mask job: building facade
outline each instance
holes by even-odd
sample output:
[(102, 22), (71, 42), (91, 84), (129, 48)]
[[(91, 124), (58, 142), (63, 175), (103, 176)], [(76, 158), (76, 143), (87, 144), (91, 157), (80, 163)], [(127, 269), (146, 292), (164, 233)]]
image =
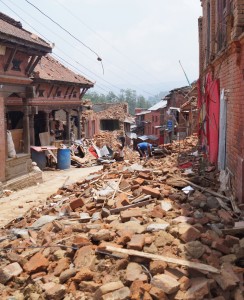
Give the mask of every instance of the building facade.
[(244, 4), (244, 0), (201, 0), (203, 15), (199, 19), (199, 63), (200, 69), (198, 105), (201, 111), (200, 118), (201, 141), (207, 152), (212, 163), (218, 164), (219, 168), (229, 173), (231, 177), (235, 194), (240, 202), (244, 202), (244, 107), (243, 103), (244, 95), (244, 19), (243, 14)]

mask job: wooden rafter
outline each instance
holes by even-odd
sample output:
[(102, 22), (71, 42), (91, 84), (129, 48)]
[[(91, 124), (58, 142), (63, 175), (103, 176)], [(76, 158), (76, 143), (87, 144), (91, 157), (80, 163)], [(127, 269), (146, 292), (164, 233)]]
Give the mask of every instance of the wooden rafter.
[(27, 75), (30, 75), (33, 71), (36, 66), (40, 60), (41, 58), (41, 56), (40, 56), (36, 57), (36, 58), (34, 62), (30, 67), (28, 72)]
[(53, 84), (50, 88), (50, 90), (49, 90), (47, 98), (49, 98), (50, 97), (54, 87), (54, 86)]
[(25, 70), (25, 74), (28, 74), (29, 71), (31, 66), (33, 63), (35, 59), (35, 57), (33, 54)]
[(59, 89), (59, 86), (57, 86), (54, 94), (53, 97), (56, 97), (57, 93)]
[(9, 70), (10, 65), (12, 62), (18, 49), (17, 50), (17, 46), (16, 48), (12, 49), (8, 58), (7, 62), (4, 67), (4, 70), (5, 72)]
[(72, 95), (75, 88), (74, 86), (73, 86), (70, 93), (69, 98), (70, 99)]
[(83, 96), (84, 96), (88, 89), (89, 88), (83, 88), (81, 93), (80, 94), (80, 100), (81, 100)]
[(70, 86), (68, 86), (65, 93), (64, 98), (66, 98), (68, 94), (68, 92), (70, 88)]

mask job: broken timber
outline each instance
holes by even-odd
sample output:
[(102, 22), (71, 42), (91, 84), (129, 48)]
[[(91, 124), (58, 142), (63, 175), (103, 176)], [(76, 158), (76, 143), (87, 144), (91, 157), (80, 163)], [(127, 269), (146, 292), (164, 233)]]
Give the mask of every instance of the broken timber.
[[(146, 258), (153, 260), (157, 260), (180, 265), (185, 266), (190, 268), (213, 273), (221, 273), (218, 269), (208, 265), (200, 263), (192, 262), (186, 260), (174, 258), (158, 255), (142, 252), (134, 250), (127, 249), (123, 249), (107, 245), (109, 246), (102, 247), (101, 250), (105, 250), (111, 252), (115, 252), (129, 255), (141, 257)], [(99, 249), (98, 247), (98, 251), (99, 253)]]

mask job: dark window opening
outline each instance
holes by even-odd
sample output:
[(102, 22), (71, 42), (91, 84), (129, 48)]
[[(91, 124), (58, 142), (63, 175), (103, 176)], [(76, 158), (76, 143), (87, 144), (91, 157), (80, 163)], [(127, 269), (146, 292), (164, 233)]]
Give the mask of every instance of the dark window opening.
[(44, 97), (44, 90), (39, 90), (38, 93), (39, 97)]
[(57, 91), (56, 93), (56, 97), (61, 97), (61, 91)]
[(23, 62), (20, 60), (13, 59), (12, 62), (12, 70), (17, 71), (21, 71), (20, 66), (20, 64)]
[(23, 127), (23, 113), (19, 111), (12, 111), (7, 113), (7, 128), (8, 130), (17, 129), (22, 129)]
[(73, 98), (76, 98), (77, 96), (77, 92), (75, 90), (73, 93)]
[(118, 130), (120, 129), (119, 122), (118, 120), (101, 120), (100, 122), (100, 126), (101, 130), (105, 130), (110, 131)]

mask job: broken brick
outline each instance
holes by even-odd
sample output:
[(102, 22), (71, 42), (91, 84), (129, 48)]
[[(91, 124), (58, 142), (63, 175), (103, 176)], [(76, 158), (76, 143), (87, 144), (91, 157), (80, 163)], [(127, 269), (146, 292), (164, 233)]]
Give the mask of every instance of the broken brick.
[(132, 217), (136, 218), (138, 217), (142, 217), (142, 212), (141, 210), (136, 208), (137, 209), (133, 209), (125, 210), (120, 212), (121, 221), (124, 222), (125, 222), (129, 221)]
[(154, 198), (159, 198), (161, 194), (159, 190), (157, 189), (152, 188), (148, 186), (142, 186), (142, 190), (144, 194), (145, 192), (145, 194), (150, 195)]
[(74, 210), (77, 208), (82, 207), (84, 204), (83, 200), (81, 198), (77, 198), (77, 199), (72, 200), (69, 205), (70, 205), (71, 209)]
[(49, 265), (49, 261), (40, 253), (37, 253), (33, 256), (32, 256), (30, 260), (23, 266), (24, 270), (28, 273), (33, 273), (42, 271), (46, 270)]

